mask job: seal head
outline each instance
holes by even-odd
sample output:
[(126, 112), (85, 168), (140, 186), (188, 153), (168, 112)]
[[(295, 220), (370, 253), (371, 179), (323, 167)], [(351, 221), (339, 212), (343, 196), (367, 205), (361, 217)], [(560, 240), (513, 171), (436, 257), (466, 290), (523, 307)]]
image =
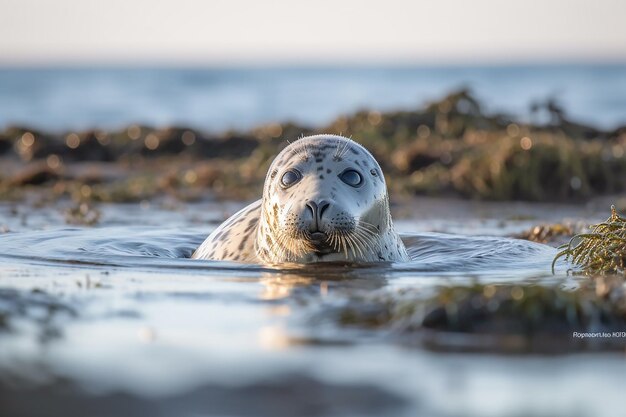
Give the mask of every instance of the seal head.
[(348, 138), (330, 135), (319, 135), (300, 139), (286, 147), (275, 159), (269, 169), (265, 182), (255, 248), (258, 258), (266, 263), (336, 261), (368, 262), (408, 260), (405, 248), (393, 228), (384, 176), (376, 160), (365, 148)]
[(365, 148), (348, 138), (331, 135), (317, 135), (303, 138), (284, 148), (271, 164), (265, 180), (262, 199), (251, 204), (229, 218), (216, 229), (193, 254), (192, 258), (275, 264), (288, 262), (303, 263), (326, 261), (365, 262), (386, 262), (409, 261), (408, 255), (402, 241), (394, 229), (390, 213), (386, 184), (379, 164)]

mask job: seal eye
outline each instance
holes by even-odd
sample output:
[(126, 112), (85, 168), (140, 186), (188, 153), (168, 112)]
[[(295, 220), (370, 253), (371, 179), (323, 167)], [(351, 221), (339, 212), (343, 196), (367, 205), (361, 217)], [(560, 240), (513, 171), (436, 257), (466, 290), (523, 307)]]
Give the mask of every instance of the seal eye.
[(355, 170), (351, 169), (344, 171), (339, 177), (343, 182), (353, 187), (359, 187), (362, 183), (362, 179), (361, 174)]
[(298, 171), (294, 169), (290, 169), (284, 173), (281, 179), (281, 185), (285, 188), (287, 188), (293, 185), (299, 181), (302, 177), (302, 176), (299, 171)]

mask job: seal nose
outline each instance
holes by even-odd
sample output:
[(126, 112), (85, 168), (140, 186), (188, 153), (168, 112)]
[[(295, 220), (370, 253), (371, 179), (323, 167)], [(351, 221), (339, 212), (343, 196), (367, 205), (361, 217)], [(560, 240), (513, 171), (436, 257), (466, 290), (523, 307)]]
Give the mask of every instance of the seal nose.
[(318, 201), (320, 202), (309, 201), (306, 203), (307, 207), (311, 210), (312, 216), (313, 218), (312, 231), (316, 231), (319, 230), (319, 225), (322, 217), (324, 213), (330, 205), (329, 201), (323, 200)]

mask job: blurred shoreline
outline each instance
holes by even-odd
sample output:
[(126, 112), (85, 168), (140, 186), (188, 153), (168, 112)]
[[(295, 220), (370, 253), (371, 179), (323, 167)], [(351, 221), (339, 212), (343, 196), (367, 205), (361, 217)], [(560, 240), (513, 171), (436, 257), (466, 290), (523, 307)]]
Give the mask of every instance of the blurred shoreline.
[(405, 111), (387, 112), (364, 110), (338, 118), (326, 125), (311, 127), (290, 123), (270, 123), (248, 130), (209, 133), (184, 127), (153, 128), (148, 126), (132, 125), (120, 130), (90, 130), (58, 134), (21, 127), (8, 127), (0, 132), (0, 199), (18, 200), (30, 191), (36, 190), (51, 200), (67, 197), (77, 201), (116, 202), (139, 201), (168, 194), (182, 200), (199, 200), (211, 195), (221, 198), (248, 199), (259, 195), (267, 168), (273, 158), (287, 142), (305, 135), (319, 133), (340, 134), (354, 138), (373, 152), (384, 170), (392, 196), (425, 195), (490, 200), (557, 201), (581, 201), (597, 196), (621, 193), (626, 190), (626, 126), (603, 130), (571, 120), (555, 100), (549, 100), (535, 104), (534, 112), (548, 122), (541, 124), (524, 123), (512, 117), (483, 110), (482, 104), (467, 90), (459, 90), (419, 108)]
[(529, 110), (533, 103), (551, 98), (558, 101), (572, 119), (602, 129), (612, 129), (626, 123), (626, 65), (581, 63), (549, 65), (471, 66), (338, 66), (204, 67), (70, 67), (0, 68), (0, 129), (16, 124), (55, 133), (90, 129), (115, 130), (135, 124), (157, 127), (180, 126), (214, 133), (230, 129), (251, 129), (261, 124), (288, 121), (307, 126), (326, 126), (340, 115), (350, 114), (362, 109), (390, 112), (416, 108), (461, 88), (470, 89), (481, 103), (484, 111), (514, 115), (519, 122), (536, 124), (548, 122)]

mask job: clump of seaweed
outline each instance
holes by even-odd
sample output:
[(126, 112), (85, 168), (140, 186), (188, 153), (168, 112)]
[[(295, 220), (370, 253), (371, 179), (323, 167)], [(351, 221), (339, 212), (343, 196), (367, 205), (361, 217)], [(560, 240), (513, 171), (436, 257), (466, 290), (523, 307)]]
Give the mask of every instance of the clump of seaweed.
[(131, 202), (157, 198), (164, 194), (185, 201), (203, 196), (209, 192), (218, 197), (249, 199), (259, 195), (267, 169), (273, 158), (290, 140), (314, 133), (334, 133), (352, 137), (371, 151), (382, 167), (393, 195), (442, 195), (491, 200), (580, 201), (600, 195), (613, 195), (626, 191), (626, 126), (606, 131), (572, 122), (552, 99), (534, 109), (548, 112), (553, 122), (547, 125), (517, 121), (513, 117), (486, 112), (469, 90), (459, 90), (426, 106), (405, 111), (382, 112), (366, 110), (339, 117), (326, 126), (309, 127), (290, 123), (272, 123), (245, 131), (228, 131), (216, 134), (175, 126), (161, 128), (133, 125), (121, 130), (47, 133), (24, 127), (8, 127), (0, 130), (0, 200), (21, 200), (32, 191), (54, 189), (56, 198), (69, 197), (78, 202)]
[(577, 234), (566, 244), (559, 247), (560, 251), (554, 258), (552, 266), (553, 272), (556, 261), (564, 256), (567, 261), (582, 267), (584, 272), (594, 274), (626, 273), (626, 219), (618, 214), (615, 206), (611, 206), (611, 216), (604, 222), (591, 226), (589, 233)]
[(569, 240), (575, 233), (576, 225), (561, 223), (557, 223), (553, 224), (543, 224), (535, 226), (530, 229), (513, 236), (517, 238), (545, 244), (552, 243), (560, 240), (562, 244), (563, 240)]
[(435, 288), (435, 293), (427, 293), (422, 289), (409, 288), (359, 297), (354, 297), (334, 311), (337, 322), (340, 326), (376, 332), (387, 337), (399, 337), (403, 342), (420, 344), (425, 347), (440, 350), (519, 352), (554, 352), (614, 349), (623, 350), (625, 341), (620, 337), (587, 340), (572, 335), (599, 332), (621, 332), (626, 324), (626, 296), (623, 276), (599, 276), (595, 279), (585, 281), (577, 288), (571, 291), (558, 286), (533, 285), (529, 283), (503, 284), (477, 283), (470, 285), (448, 285)]

